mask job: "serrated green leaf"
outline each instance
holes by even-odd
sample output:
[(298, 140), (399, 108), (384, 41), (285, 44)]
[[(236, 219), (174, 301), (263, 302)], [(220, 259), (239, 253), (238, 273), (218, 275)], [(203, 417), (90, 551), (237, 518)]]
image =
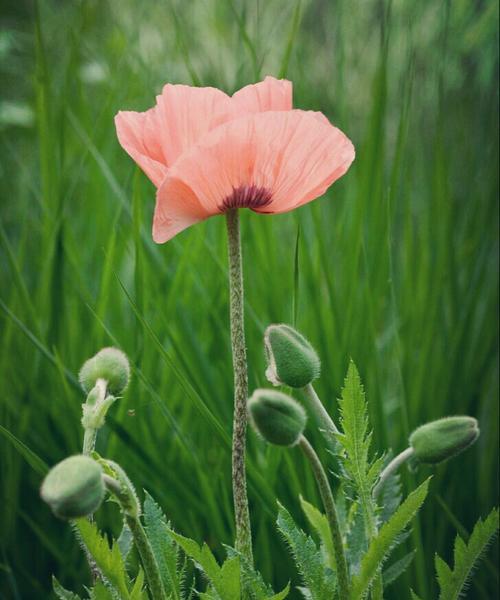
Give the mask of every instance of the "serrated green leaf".
[(281, 600), (287, 596), (290, 588), (289, 584), (280, 592), (276, 593), (272, 590), (271, 586), (265, 583), (260, 573), (254, 569), (254, 568), (244, 556), (231, 546), (225, 546), (227, 552), (228, 558), (239, 557), (241, 574), (240, 575), (244, 592), (253, 600)]
[(436, 554), (435, 563), (440, 590), (439, 600), (455, 600), (461, 597), (465, 590), (473, 571), (490, 543), (498, 532), (499, 524), (499, 512), (495, 507), (484, 521), (479, 518), (466, 544), (458, 534), (455, 540), (454, 557), (454, 565), (453, 570)]
[(411, 563), (413, 559), (415, 554), (415, 549), (391, 565), (383, 571), (382, 575), (384, 588), (388, 587), (390, 585), (400, 577), (404, 573)]
[(168, 530), (170, 535), (175, 541), (194, 562), (198, 569), (204, 573), (210, 582), (217, 580), (220, 572), (220, 568), (214, 556), (209, 547), (205, 543), (200, 547), (197, 542), (189, 538), (183, 536), (171, 530)]
[(240, 585), (240, 561), (238, 556), (227, 559), (223, 564), (218, 576), (213, 582), (214, 587), (220, 596), (221, 600), (233, 600), (239, 598), (241, 594)]
[[(380, 515), (381, 520), (383, 523), (389, 520), (392, 515), (400, 504), (402, 499), (400, 475), (397, 471), (393, 471), (384, 483), (379, 495), (379, 504), (381, 508)], [(394, 456), (392, 454), (388, 454), (384, 459), (384, 468)]]
[(342, 433), (337, 436), (338, 440), (344, 451), (341, 455), (343, 470), (352, 483), (356, 494), (360, 501), (360, 505), (363, 511), (367, 538), (372, 538), (376, 532), (375, 507), (372, 491), (383, 464), (383, 457), (371, 461), (369, 454), (371, 439), (369, 429), (368, 412), (363, 388), (359, 374), (355, 365), (351, 360), (345, 380), (340, 403)]
[(351, 576), (356, 575), (359, 571), (360, 565), (362, 558), (366, 553), (368, 546), (366, 531), (364, 521), (363, 512), (358, 502), (354, 502), (351, 507), (347, 517), (345, 533), (346, 539), (346, 554)]
[(220, 568), (208, 545), (204, 543), (201, 547), (194, 541), (170, 530), (169, 533), (178, 544), (194, 562), (197, 567), (204, 573), (209, 582), (209, 587), (204, 593), (200, 593), (200, 598), (207, 600), (233, 600), (241, 597), (241, 587), (240, 559), (238, 555), (234, 555), (227, 559)]
[(351, 360), (345, 380), (340, 403), (342, 431), (338, 438), (345, 451), (343, 455), (344, 468), (355, 484), (361, 497), (369, 493), (377, 478), (382, 464), (381, 459), (373, 462), (369, 458), (369, 451), (371, 443), (371, 435), (369, 431), (368, 415), (364, 391), (356, 365)]
[(282, 600), (287, 597), (290, 591), (290, 583), (287, 584), (287, 585), (282, 591), (275, 594), (271, 596), (267, 596), (265, 600)]
[(97, 581), (95, 585), (90, 589), (89, 594), (89, 600), (115, 600), (116, 598), (110, 590), (101, 582)]
[(126, 600), (130, 600), (130, 595), (128, 587), (128, 576), (126, 572), (123, 558), (119, 548), (116, 542), (109, 546), (107, 539), (100, 534), (95, 523), (92, 523), (85, 518), (81, 518), (74, 521), (77, 534), (87, 549), (94, 559), (96, 564), (106, 579), (121, 597)]
[(131, 600), (147, 600), (148, 597), (146, 592), (144, 589), (144, 571), (140, 568), (134, 583), (130, 596)]
[(52, 584), (54, 592), (60, 600), (81, 600), (81, 597), (75, 593), (65, 589), (59, 582), (55, 576), (52, 576)]
[(327, 517), (319, 510), (300, 496), (299, 497), (302, 509), (306, 517), (310, 524), (318, 534), (325, 557), (325, 563), (333, 570), (335, 570), (335, 557), (333, 544)]
[(419, 509), (424, 501), (428, 491), (429, 479), (428, 479), (409, 495), (396, 511), (389, 521), (383, 525), (378, 534), (371, 542), (365, 555), (362, 560), (359, 574), (354, 577), (352, 582), (351, 595), (352, 600), (361, 600), (365, 598), (373, 581), (382, 565), (392, 549), (399, 534), (403, 531)]
[[(369, 455), (372, 435), (369, 429), (368, 409), (363, 386), (356, 367), (351, 359), (345, 380), (340, 402), (342, 433), (337, 436), (339, 443), (343, 449), (341, 456), (343, 470), (346, 476), (352, 483), (356, 495), (359, 501), (363, 516), (366, 540), (370, 541), (376, 536), (378, 527), (376, 516), (377, 507), (373, 494), (373, 489), (381, 471), (383, 463), (383, 456), (372, 460)], [(373, 592), (374, 600), (381, 600), (382, 594), (382, 583), (380, 573), (376, 573)], [(352, 572), (357, 571), (357, 565), (353, 564)]]
[(119, 536), (117, 540), (117, 543), (123, 558), (126, 563), (129, 554), (133, 546), (133, 538), (132, 533), (126, 522), (124, 522)]
[(278, 528), (288, 545), (293, 556), (299, 572), (310, 596), (311, 600), (330, 600), (335, 589), (335, 578), (334, 573), (330, 568), (325, 565), (320, 551), (313, 540), (297, 527), (288, 511), (278, 502), (279, 508), (277, 523)]
[(435, 557), (435, 566), (438, 582), (440, 584), (440, 588), (444, 587), (446, 581), (452, 577), (452, 571), (448, 565), (440, 556), (436, 554)]
[(412, 590), (410, 590), (411, 598), (413, 600), (423, 600)]
[(178, 548), (170, 534), (169, 526), (161, 509), (146, 491), (144, 506), (144, 517), (146, 533), (158, 564), (161, 576), (166, 593), (172, 597), (172, 600), (180, 600), (182, 597), (182, 582), (183, 576), (182, 569), (179, 568), (179, 555)]

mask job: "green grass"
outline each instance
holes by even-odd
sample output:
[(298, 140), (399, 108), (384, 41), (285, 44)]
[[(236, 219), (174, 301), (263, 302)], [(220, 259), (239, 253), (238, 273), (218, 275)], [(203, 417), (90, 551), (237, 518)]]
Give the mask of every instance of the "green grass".
[[(4, 598), (47, 598), (52, 571), (67, 588), (85, 583), (85, 563), (67, 525), (55, 520), (37, 495), (44, 468), (79, 450), (82, 436), (79, 424), (82, 395), (74, 378), (82, 362), (105, 344), (118, 344), (134, 362), (134, 381), (126, 396), (115, 407), (97, 448), (123, 464), (139, 489), (149, 489), (179, 532), (207, 542), (219, 553), (233, 538), (230, 468), (232, 381), (228, 323), (227, 269), (224, 222), (218, 217), (188, 230), (164, 246), (153, 245), (150, 234), (155, 189), (118, 146), (112, 117), (120, 109), (146, 110), (165, 81), (217, 86), (229, 92), (271, 73), (293, 80), (295, 106), (321, 110), (353, 139), (358, 156), (350, 172), (321, 199), (288, 215), (265, 217), (247, 211), (242, 217), (250, 388), (265, 384), (262, 333), (269, 322), (293, 322), (315, 344), (324, 364), (318, 391), (333, 413), (350, 356), (355, 360), (365, 383), (377, 449), (403, 450), (409, 431), (429, 419), (460, 412), (478, 417), (482, 434), (477, 446), (436, 470), (429, 497), (413, 531), (418, 555), (407, 577), (393, 585), (392, 598), (407, 598), (410, 584), (424, 599), (436, 596), (432, 562), (436, 551), (449, 562), (457, 525), (466, 531), (497, 502), (498, 432), (498, 76), (498, 10), (496, 2), (366, 1), (243, 2), (239, 0), (115, 2), (45, 1), (34, 11), (31, 4), (8, 2), (2, 10), (0, 136), (0, 339), (0, 589)], [(257, 562), (266, 579), (281, 587), (297, 578), (274, 524), (278, 498), (305, 527), (298, 496), (318, 504), (316, 487), (299, 453), (265, 447), (249, 433), (250, 498)], [(492, 559), (480, 571), (470, 597), (493, 598), (498, 591), (498, 575)], [(430, 473), (424, 470), (406, 477), (407, 492)], [(107, 508), (102, 524), (116, 529), (116, 513)], [(322, 437), (310, 432), (319, 447)]]

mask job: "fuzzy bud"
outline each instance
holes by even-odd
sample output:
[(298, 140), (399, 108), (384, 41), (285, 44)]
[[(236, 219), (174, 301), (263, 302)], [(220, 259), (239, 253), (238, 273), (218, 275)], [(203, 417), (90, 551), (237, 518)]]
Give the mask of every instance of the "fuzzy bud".
[(79, 379), (84, 390), (87, 394), (93, 389), (99, 379), (106, 380), (108, 391), (112, 394), (118, 395), (124, 391), (128, 384), (130, 376), (130, 367), (127, 357), (121, 350), (111, 347), (100, 350), (94, 357), (86, 361), (80, 370)]
[(417, 429), (410, 435), (409, 442), (414, 451), (414, 456), (419, 462), (429, 464), (437, 464), (450, 458), (462, 452), (476, 441), (479, 435), (478, 421), (474, 418), (467, 416), (452, 416), (427, 423)]
[(56, 516), (63, 519), (71, 519), (91, 515), (98, 509), (104, 498), (105, 490), (102, 475), (102, 468), (96, 461), (89, 457), (82, 455), (77, 455), (65, 459), (50, 470), (42, 484), (40, 493), (43, 500), (49, 505)]
[(307, 418), (303, 407), (294, 399), (280, 392), (264, 389), (259, 389), (254, 392), (248, 402), (248, 409), (252, 425), (259, 434), (269, 443), (282, 446), (292, 446), (297, 444), (305, 428)]
[(274, 386), (285, 385), (294, 388), (301, 388), (309, 384), (320, 375), (320, 360), (314, 348), (302, 335), (290, 326), (283, 324), (278, 325), (271, 325), (265, 330), (264, 341), (268, 366), (266, 373), (267, 378)]

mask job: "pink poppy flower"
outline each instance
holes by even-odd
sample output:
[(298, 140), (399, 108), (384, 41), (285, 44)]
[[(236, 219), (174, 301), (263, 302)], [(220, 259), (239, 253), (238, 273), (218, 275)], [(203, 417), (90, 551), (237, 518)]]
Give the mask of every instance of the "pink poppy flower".
[(249, 208), (255, 212), (271, 214), (290, 211), (322, 195), (332, 183), (345, 173), (354, 159), (355, 153), (351, 142), (340, 130), (334, 127), (322, 113), (292, 109), (292, 83), (267, 76), (263, 82), (244, 87), (231, 97), (214, 88), (199, 88), (182, 85), (165, 85), (155, 107), (145, 112), (120, 111), (115, 119), (118, 138), (122, 146), (144, 171), (157, 188), (156, 206), (153, 222), (153, 239), (159, 243), (165, 242), (190, 225), (233, 208)]

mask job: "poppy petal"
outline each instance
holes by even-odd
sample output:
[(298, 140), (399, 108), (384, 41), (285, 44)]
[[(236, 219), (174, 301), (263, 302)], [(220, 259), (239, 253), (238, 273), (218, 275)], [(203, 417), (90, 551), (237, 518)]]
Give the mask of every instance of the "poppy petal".
[(153, 108), (145, 112), (121, 111), (115, 116), (115, 124), (118, 138), (121, 145), (126, 151), (136, 162), (150, 179), (157, 188), (165, 177), (167, 169), (161, 148), (157, 142), (155, 121), (156, 121), (155, 109)]
[(206, 133), (230, 118), (232, 113), (229, 96), (217, 89), (209, 87), (193, 87), (185, 85), (178, 85), (166, 84), (163, 88), (162, 94), (156, 97), (158, 125), (157, 136), (164, 155), (167, 166), (170, 167), (184, 151), (196, 143)]
[(183, 155), (169, 172), (157, 194), (157, 210), (164, 210), (176, 193), (178, 181), (182, 181), (193, 193), (208, 216), (222, 212), (232, 206), (253, 208), (256, 212), (273, 213), (287, 212), (323, 194), (329, 186), (345, 172), (354, 159), (354, 148), (349, 139), (339, 130), (314, 113), (297, 110), (282, 112), (269, 111), (248, 116), (225, 123), (204, 136), (197, 145)]
[[(171, 177), (169, 180), (169, 194), (165, 195), (162, 191), (162, 186), (157, 192), (157, 201), (153, 221), (152, 238), (157, 243), (164, 243), (188, 227), (211, 216), (201, 205), (193, 191), (181, 180)], [(158, 199), (162, 194), (162, 202)]]
[(233, 94), (232, 101), (234, 107), (239, 116), (248, 113), (271, 111), (287, 111), (292, 109), (292, 83), (287, 80), (280, 80), (268, 75), (263, 81), (255, 84), (248, 85)]

